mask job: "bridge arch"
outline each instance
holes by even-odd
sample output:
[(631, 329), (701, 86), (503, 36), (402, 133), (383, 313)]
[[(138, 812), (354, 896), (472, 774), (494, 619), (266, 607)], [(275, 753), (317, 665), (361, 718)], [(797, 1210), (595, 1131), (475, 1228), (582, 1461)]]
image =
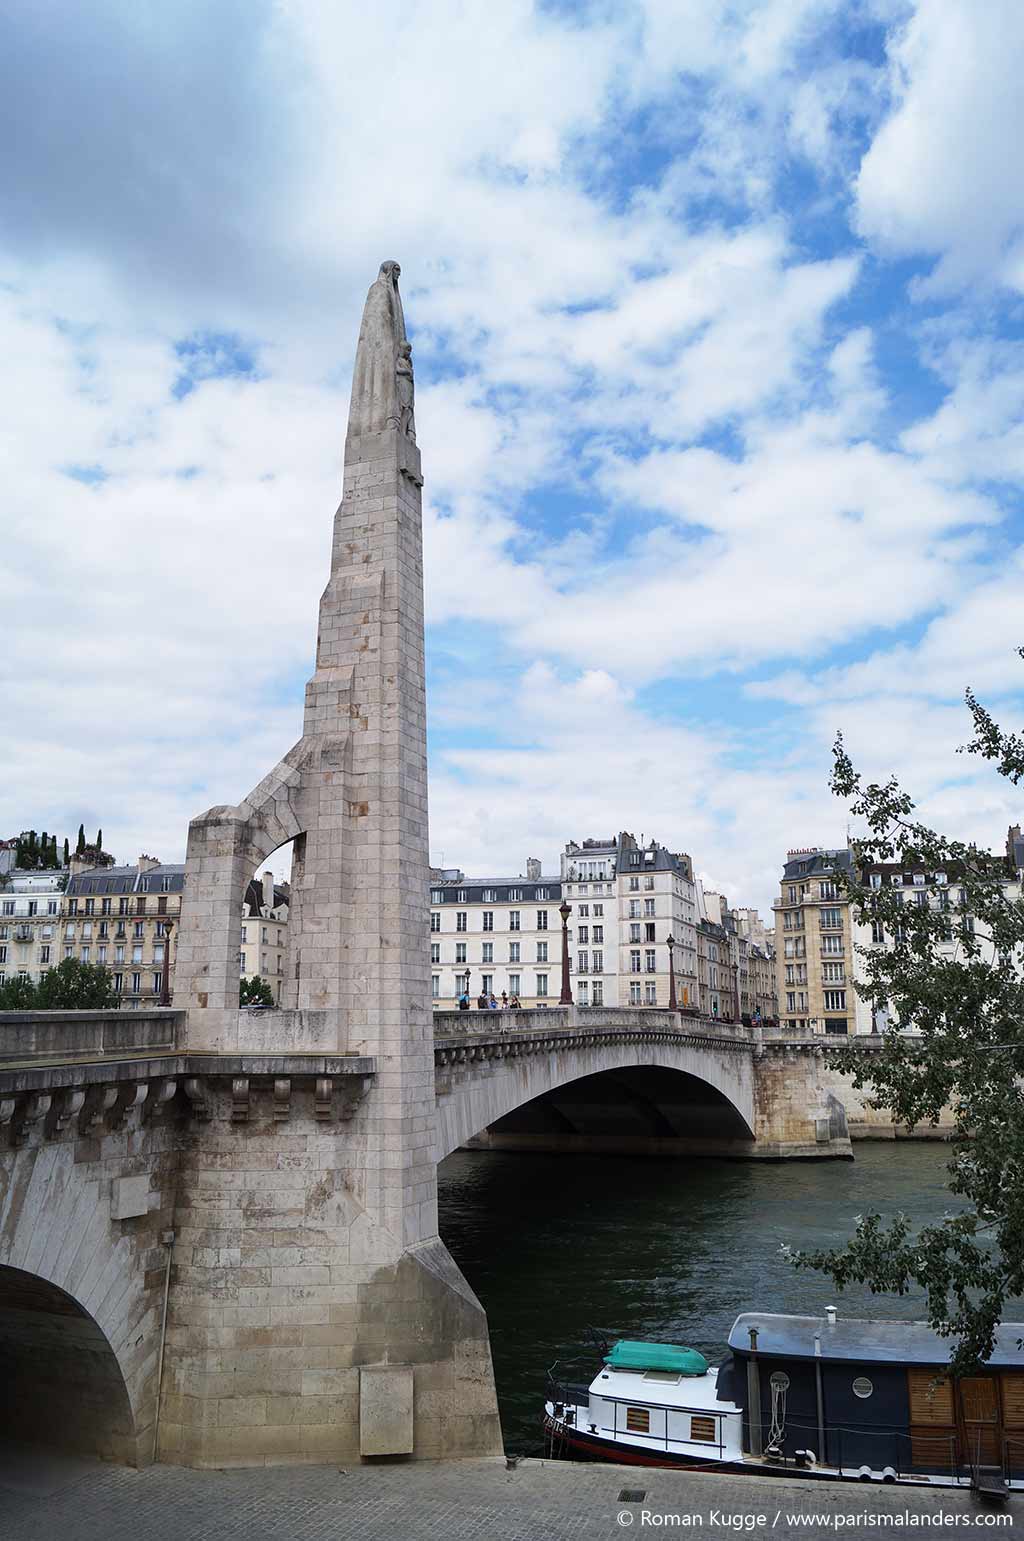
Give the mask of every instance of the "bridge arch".
[(605, 1039), (587, 1037), (512, 1045), (492, 1057), (455, 1054), (437, 1073), (438, 1160), (467, 1144), (526, 1149), (597, 1150), (660, 1154), (750, 1155), (755, 1142), (754, 1078), (750, 1055), (730, 1046), (704, 1046), (678, 1041), (642, 1041), (622, 1035)]
[(35, 1441), (128, 1464), (136, 1462), (135, 1418), (128, 1389), (116, 1352), (93, 1316), (72, 1296), (47, 1279), (21, 1269), (0, 1264), (0, 1426), (8, 1439)]

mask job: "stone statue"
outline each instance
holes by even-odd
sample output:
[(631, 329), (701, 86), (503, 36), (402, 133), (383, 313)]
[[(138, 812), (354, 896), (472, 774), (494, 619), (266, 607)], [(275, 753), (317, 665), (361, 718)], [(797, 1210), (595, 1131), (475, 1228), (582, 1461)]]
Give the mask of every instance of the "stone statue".
[(356, 352), (348, 432), (351, 437), (380, 432), (389, 427), (399, 427), (414, 443), (412, 350), (406, 338), (403, 309), (398, 286), (400, 267), (396, 261), (385, 261), (367, 294)]
[(416, 438), (414, 416), (414, 380), (411, 356), (411, 345), (406, 341), (399, 345), (399, 354), (396, 366), (396, 384), (398, 411), (398, 427), (414, 444)]

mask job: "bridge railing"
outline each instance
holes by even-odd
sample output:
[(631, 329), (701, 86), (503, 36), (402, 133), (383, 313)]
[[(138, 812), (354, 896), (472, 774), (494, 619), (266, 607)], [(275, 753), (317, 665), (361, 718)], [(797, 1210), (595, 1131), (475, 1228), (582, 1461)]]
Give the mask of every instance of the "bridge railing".
[(618, 1030), (659, 1031), (671, 1030), (690, 1034), (751, 1042), (752, 1030), (743, 1025), (666, 1009), (635, 1007), (582, 1007), (573, 1005), (530, 1009), (499, 1009), (439, 1010), (434, 1012), (434, 1035), (441, 1040), (459, 1037), (494, 1037), (498, 1035), (612, 1029)]
[(46, 1061), (65, 1063), (76, 1059), (145, 1057), (174, 1051), (183, 1034), (186, 1012), (171, 1008), (151, 1008), (147, 1010), (94, 1010), (31, 1012), (12, 1011), (0, 1012), (0, 1064)]

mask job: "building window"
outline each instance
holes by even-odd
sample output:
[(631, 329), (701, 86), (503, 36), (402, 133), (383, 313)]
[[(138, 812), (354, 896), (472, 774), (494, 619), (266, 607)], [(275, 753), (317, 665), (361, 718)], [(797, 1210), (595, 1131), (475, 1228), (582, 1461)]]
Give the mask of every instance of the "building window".
[(595, 950), (592, 954), (592, 967), (591, 971), (596, 974), (603, 973), (603, 951), (599, 950)]
[(440, 976), (434, 973), (431, 977), (431, 992), (434, 999), (440, 998)]
[(509, 993), (515, 997), (519, 994), (521, 986), (521, 975), (518, 973), (510, 973), (508, 979)]
[[(162, 964), (165, 950), (163, 945), (155, 945), (153, 951), (153, 964)], [(265, 954), (264, 956), (264, 964), (265, 962)]]
[(134, 922), (133, 935), (136, 939), (142, 939), (144, 936), (144, 923), (141, 921)]
[[(822, 971), (824, 983), (840, 984), (845, 983), (845, 970), (843, 962), (825, 962)], [(838, 1009), (845, 1009), (844, 1006)]]
[(846, 1019), (826, 1019), (824, 1024), (826, 1034), (833, 1035), (846, 1035), (848, 1032), (848, 1024)]
[(131, 975), (131, 990), (133, 994), (139, 994), (141, 991), (141, 974), (136, 972)]
[(458, 903), (464, 903), (468, 902), (468, 890), (461, 889), (457, 891), (456, 899)]
[(430, 897), (430, 902), (433, 904), (439, 904), (443, 902), (443, 893), (439, 890), (432, 890)]
[(831, 881), (821, 883), (820, 888), (820, 896), (822, 900), (836, 900), (839, 896), (839, 891), (836, 883)]
[(655, 916), (655, 899), (644, 899), (644, 916)]
[(641, 954), (639, 949), (634, 949), (630, 951), (630, 972), (639, 974), (641, 966)]
[(846, 1009), (846, 994), (845, 990), (826, 990), (824, 993), (824, 1007), (826, 1011), (842, 1011)]
[(583, 951), (577, 953), (577, 973), (589, 973), (589, 955), (587, 951)]
[(493, 991), (493, 975), (485, 972), (482, 977), (482, 993), (489, 996)]
[(134, 945), (132, 951), (132, 963), (141, 963), (143, 960), (143, 949), (141, 945)]
[(656, 949), (645, 949), (645, 972), (652, 973), (656, 971)]
[(13, 916), (15, 913), (15, 905), (13, 901), (3, 901), (3, 914), (6, 916)]
[(162, 987), (162, 973), (153, 973), (153, 979), (152, 990), (155, 995), (161, 993)]
[(430, 960), (432, 964), (440, 964), (440, 943), (430, 943)]
[(508, 929), (511, 931), (519, 931), (521, 915), (519, 910), (511, 910), (509, 913), (509, 925)]
[(538, 910), (536, 913), (536, 925), (535, 929), (539, 931), (546, 931), (548, 928), (548, 910)]
[(629, 931), (629, 938), (630, 942), (641, 942), (641, 926), (639, 922), (630, 924)]
[(640, 900), (629, 900), (629, 919), (638, 919), (640, 916)]
[(90, 959), (90, 947), (87, 945), (82, 945), (80, 954), (82, 963), (89, 963)]
[(457, 911), (456, 922), (456, 930), (460, 932), (465, 932), (468, 928), (468, 919), (466, 911)]
[(464, 942), (457, 942), (455, 949), (455, 962), (465, 964), (467, 961), (467, 944)]
[(603, 981), (595, 979), (592, 983), (592, 1003), (595, 1007), (603, 1005)]
[(548, 962), (548, 943), (545, 941), (538, 941), (536, 945), (536, 962)]
[(821, 936), (821, 950), (822, 954), (842, 955), (844, 951), (844, 940), (842, 934), (826, 934)]
[(138, 896), (136, 900), (135, 910), (136, 914), (144, 914), (146, 911), (147, 902), (144, 897)]
[(482, 930), (486, 932), (492, 932), (494, 928), (494, 918), (493, 911), (484, 911), (482, 915)]
[(586, 1007), (589, 1003), (589, 985), (587, 980), (582, 980), (578, 982), (577, 991), (578, 1004)]
[[(50, 961), (50, 954), (51, 950), (49, 945), (43, 945), (40, 950), (40, 962), (47, 965)], [(0, 948), (0, 962), (6, 961), (6, 948)]]
[(108, 938), (109, 932), (109, 926), (107, 921), (100, 921), (98, 927), (98, 934), (99, 938), (104, 939)]
[(656, 928), (655, 923), (650, 922), (645, 925), (645, 941), (653, 943), (656, 939)]
[(548, 975), (539, 973), (536, 976), (536, 989), (535, 993), (538, 998), (546, 997), (548, 994)]
[(121, 944), (115, 946), (115, 962), (122, 963), (125, 957), (125, 946)]
[(577, 936), (576, 938), (579, 943), (589, 943), (589, 925), (581, 925), (577, 927)]
[(92, 933), (92, 923), (87, 921), (82, 924), (82, 930), (81, 934), (83, 939), (91, 939)]
[[(47, 914), (53, 916), (58, 915), (58, 902), (50, 900), (47, 904)], [(108, 905), (110, 901), (103, 901)]]
[(74, 950), (73, 946), (65, 945), (64, 950), (64, 959), (70, 959), (74, 957)]
[(432, 933), (440, 932), (441, 928), (441, 918), (438, 912), (432, 910), (430, 917), (430, 929)]
[(510, 941), (509, 946), (509, 962), (518, 964), (521, 960), (521, 945), (519, 941)]
[(548, 889), (539, 887), (535, 892), (535, 899), (539, 901), (546, 901), (549, 897)]
[(246, 956), (244, 952), (240, 952), (238, 960), (240, 972), (244, 976), (246, 972)]
[(116, 993), (121, 993), (123, 989), (123, 973), (115, 973), (113, 977), (113, 987)]
[(629, 1000), (631, 1005), (638, 1005), (642, 1004), (641, 985), (639, 981), (631, 981), (629, 988)]
[(486, 964), (493, 963), (493, 942), (486, 941), (482, 943), (482, 962)]
[(510, 902), (514, 903), (523, 900), (523, 890), (516, 888), (509, 889), (508, 897)]
[(629, 876), (629, 890), (632, 892), (639, 892), (639, 876)]
[(796, 999), (795, 992), (787, 992), (786, 999), (786, 1011), (793, 1014), (796, 1010)]

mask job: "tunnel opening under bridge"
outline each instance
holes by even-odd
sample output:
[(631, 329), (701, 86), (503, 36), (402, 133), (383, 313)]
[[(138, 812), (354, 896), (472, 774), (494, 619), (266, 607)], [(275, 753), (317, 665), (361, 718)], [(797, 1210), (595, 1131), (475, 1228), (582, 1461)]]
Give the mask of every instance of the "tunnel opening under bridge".
[(598, 1072), (567, 1082), (521, 1104), (466, 1142), (466, 1148), (555, 1153), (735, 1157), (750, 1156), (755, 1142), (754, 1130), (726, 1094), (705, 1080), (678, 1069), (654, 1065), (636, 1065)]
[(96, 1321), (69, 1294), (34, 1273), (0, 1265), (0, 1434), (5, 1442), (43, 1444), (60, 1451), (134, 1465), (136, 1461), (135, 1425), (129, 1395), (116, 1353)]

